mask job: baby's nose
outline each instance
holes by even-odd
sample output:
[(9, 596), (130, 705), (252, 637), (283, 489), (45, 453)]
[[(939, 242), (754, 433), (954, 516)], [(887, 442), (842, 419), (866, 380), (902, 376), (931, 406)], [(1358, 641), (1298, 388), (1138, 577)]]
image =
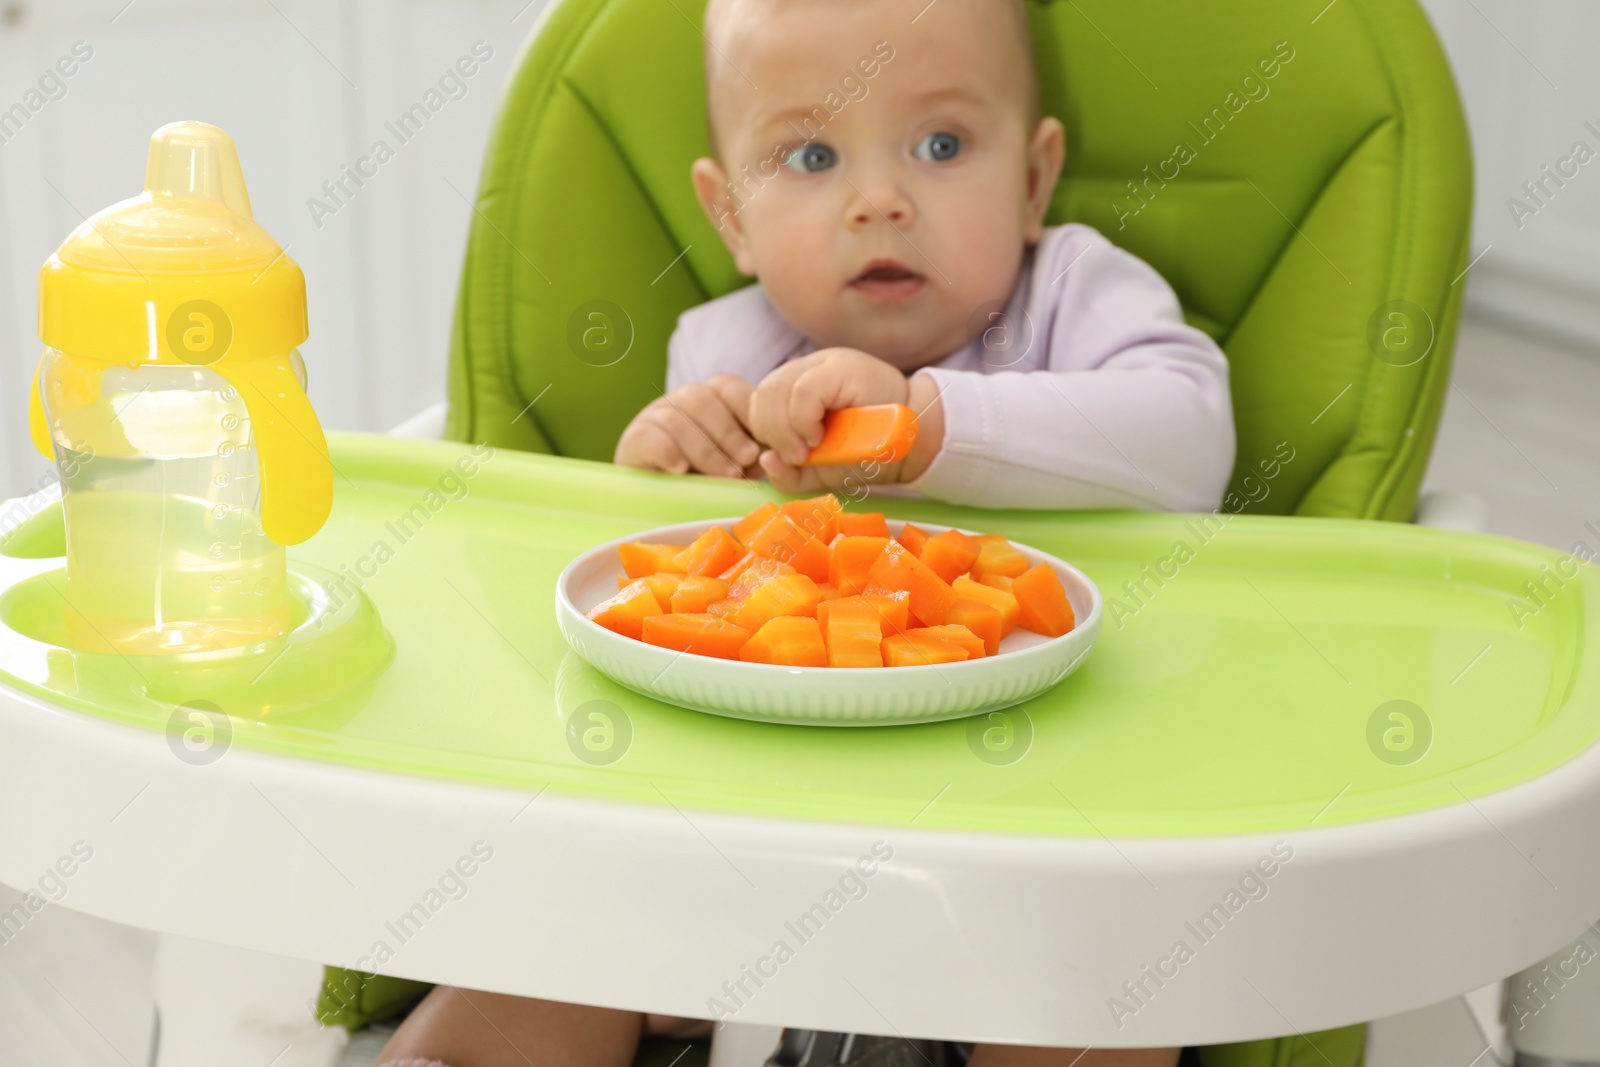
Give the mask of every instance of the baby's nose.
[(886, 221), (897, 228), (904, 228), (914, 220), (914, 209), (909, 199), (897, 189), (883, 188), (872, 190), (858, 188), (848, 211), (848, 220), (852, 228), (861, 228)]

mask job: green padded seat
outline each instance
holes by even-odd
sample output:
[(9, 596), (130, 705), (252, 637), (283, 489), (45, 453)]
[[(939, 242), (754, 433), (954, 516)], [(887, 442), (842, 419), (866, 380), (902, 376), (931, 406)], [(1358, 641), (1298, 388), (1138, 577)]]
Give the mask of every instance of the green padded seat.
[[(1230, 360), (1239, 449), (1232, 489), (1252, 498), (1251, 472), (1284, 441), (1296, 450), (1254, 512), (1410, 520), (1437, 426), (1459, 313), (1469, 236), (1471, 164), (1466, 127), (1453, 80), (1432, 29), (1414, 0), (1074, 0), (1030, 6), (1045, 110), (1066, 123), (1069, 153), (1049, 221), (1087, 223), (1156, 266), (1175, 287), (1190, 320), (1219, 340)], [(606, 461), (628, 419), (663, 391), (667, 340), (681, 311), (746, 284), (695, 201), (687, 171), (707, 151), (698, 0), (557, 0), (524, 55), (508, 90), (484, 165), (452, 339), (448, 438)], [(1361, 1063), (1363, 1026), (1190, 1052), (1189, 1060), (1211, 1067)]]

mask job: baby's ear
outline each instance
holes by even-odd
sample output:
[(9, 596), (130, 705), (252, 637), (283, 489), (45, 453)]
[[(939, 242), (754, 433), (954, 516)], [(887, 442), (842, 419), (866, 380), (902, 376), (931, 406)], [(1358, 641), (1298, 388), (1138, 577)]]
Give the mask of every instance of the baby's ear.
[(1036, 243), (1041, 237), (1044, 224), (1063, 166), (1066, 148), (1064, 127), (1058, 119), (1052, 116), (1046, 116), (1038, 123), (1030, 142), (1028, 152), (1028, 198), (1027, 239), (1029, 244)]
[(725, 170), (717, 160), (703, 156), (692, 165), (691, 174), (697, 196), (703, 210), (734, 258), (737, 267), (743, 275), (753, 275), (745, 236), (738, 214), (740, 206), (732, 193)]

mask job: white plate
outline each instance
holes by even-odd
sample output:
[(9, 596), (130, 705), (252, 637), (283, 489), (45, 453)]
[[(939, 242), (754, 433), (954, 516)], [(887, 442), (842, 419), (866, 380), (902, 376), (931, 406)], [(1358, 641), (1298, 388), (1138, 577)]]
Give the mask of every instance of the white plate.
[[(1020, 703), (1052, 687), (1080, 666), (1099, 634), (1103, 600), (1095, 584), (1076, 567), (1020, 543), (1015, 546), (1033, 562), (1046, 562), (1056, 570), (1078, 621), (1073, 631), (1053, 639), (1017, 629), (1003, 641), (998, 656), (947, 664), (889, 668), (803, 668), (740, 662), (672, 651), (614, 633), (585, 617), (586, 612), (616, 593), (621, 568), (618, 547), (625, 542), (688, 544), (713, 524), (731, 528), (739, 517), (656, 528), (600, 546), (576, 558), (558, 577), (555, 609), (560, 629), (578, 655), (613, 680), (634, 691), (687, 708), (738, 718), (814, 725), (859, 726), (919, 723), (974, 715)], [(920, 523), (931, 535), (950, 528)], [(891, 521), (896, 533), (904, 523)]]

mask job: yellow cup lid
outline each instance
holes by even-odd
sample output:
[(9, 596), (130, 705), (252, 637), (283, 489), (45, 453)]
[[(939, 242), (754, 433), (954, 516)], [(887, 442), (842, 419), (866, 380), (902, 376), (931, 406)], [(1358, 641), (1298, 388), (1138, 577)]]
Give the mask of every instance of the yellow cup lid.
[[(293, 372), (289, 354), (308, 337), (305, 286), (302, 270), (254, 219), (235, 145), (222, 129), (200, 122), (177, 122), (160, 128), (151, 138), (143, 193), (97, 213), (72, 233), (40, 271), (38, 334), (42, 342), (74, 359), (110, 363), (199, 365), (218, 373), (238, 390), (248, 409), (261, 466), (263, 527), (279, 544), (297, 544), (320, 528), (331, 506), (331, 470), (322, 429)], [(29, 413), (33, 439), (40, 452), (52, 456), (51, 440), (36, 384)]]

